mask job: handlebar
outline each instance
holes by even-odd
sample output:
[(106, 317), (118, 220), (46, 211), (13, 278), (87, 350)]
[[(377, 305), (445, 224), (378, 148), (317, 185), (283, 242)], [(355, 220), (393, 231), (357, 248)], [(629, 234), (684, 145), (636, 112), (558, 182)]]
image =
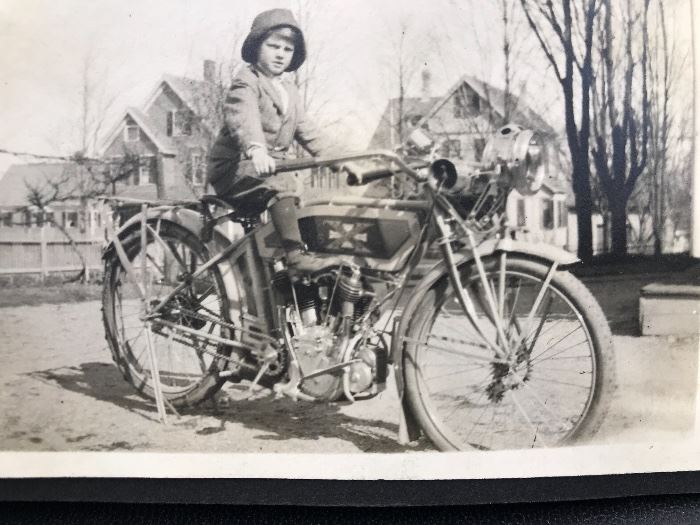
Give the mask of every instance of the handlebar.
[[(425, 167), (429, 164), (424, 162), (412, 166), (396, 154), (387, 150), (372, 150), (370, 151), (344, 154), (336, 157), (318, 157), (284, 160), (276, 160), (275, 174), (314, 168), (340, 166), (345, 162), (371, 159), (378, 160), (397, 167), (383, 169), (371, 170), (358, 174), (350, 174), (347, 181), (351, 185), (358, 185), (363, 184), (399, 173), (403, 173), (418, 182), (422, 182), (427, 179), (414, 170)], [(257, 176), (252, 161), (241, 161), (238, 170), (239, 175)]]

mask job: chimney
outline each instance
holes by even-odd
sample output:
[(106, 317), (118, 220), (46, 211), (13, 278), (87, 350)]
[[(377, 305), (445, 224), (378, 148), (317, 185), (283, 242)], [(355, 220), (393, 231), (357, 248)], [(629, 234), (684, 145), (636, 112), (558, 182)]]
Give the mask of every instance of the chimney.
[(216, 62), (212, 60), (205, 59), (203, 63), (203, 80), (210, 83), (216, 83)]
[(426, 64), (421, 73), (422, 83), (422, 90), (421, 94), (424, 101), (427, 101), (431, 96), (431, 74)]

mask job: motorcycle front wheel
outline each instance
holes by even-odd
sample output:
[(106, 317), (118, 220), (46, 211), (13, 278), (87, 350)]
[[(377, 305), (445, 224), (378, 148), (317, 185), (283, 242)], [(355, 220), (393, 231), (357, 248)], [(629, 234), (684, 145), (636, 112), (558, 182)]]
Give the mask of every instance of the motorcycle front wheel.
[(406, 394), (413, 415), (427, 436), (441, 450), (497, 450), (556, 446), (584, 440), (593, 436), (602, 422), (614, 389), (614, 359), (611, 334), (602, 310), (585, 286), (567, 271), (550, 271), (551, 265), (517, 256), (502, 253), (484, 259), (484, 280), (473, 263), (460, 268), (460, 286), (473, 306), (470, 321), (449, 279), (445, 278), (426, 294), (414, 314), (407, 337), (403, 364)]
[[(218, 373), (226, 367), (231, 347), (199, 336), (209, 334), (230, 340), (232, 333), (228, 316), (229, 304), (220, 272), (215, 265), (194, 277), (195, 272), (209, 259), (207, 248), (196, 235), (176, 224), (165, 220), (148, 222), (155, 234), (149, 233), (144, 245), (139, 227), (120, 240), (129, 264), (123, 264), (115, 249), (106, 259), (103, 295), (103, 318), (106, 336), (114, 360), (125, 379), (142, 395), (151, 399), (155, 398), (149, 343), (153, 347), (162, 392), (165, 399), (175, 407), (193, 406), (212, 396), (226, 381)], [(182, 283), (186, 284), (159, 311), (146, 320), (146, 310), (151, 311), (172, 291)]]

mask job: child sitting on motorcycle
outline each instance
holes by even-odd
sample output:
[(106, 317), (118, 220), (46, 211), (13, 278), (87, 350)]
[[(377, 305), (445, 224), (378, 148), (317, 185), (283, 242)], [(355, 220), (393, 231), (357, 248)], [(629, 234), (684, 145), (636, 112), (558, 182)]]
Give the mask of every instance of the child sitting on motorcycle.
[[(262, 210), (267, 202), (270, 217), (281, 239), (288, 267), (292, 273), (303, 271), (312, 272), (333, 263), (327, 260), (322, 261), (306, 252), (298, 226), (295, 204), (296, 176), (289, 173), (275, 174), (275, 160), (285, 159), (294, 139), (313, 156), (330, 151), (330, 144), (305, 116), (301, 100), (293, 80), (284, 78), (283, 73), (296, 71), (306, 59), (306, 48), (303, 34), (291, 12), (285, 9), (272, 9), (259, 14), (254, 20), (250, 31), (242, 46), (242, 59), (248, 63), (234, 78), (225, 100), (225, 124), (210, 152), (208, 162), (208, 180), (220, 197), (235, 198), (244, 195), (248, 206)], [(239, 169), (242, 161), (252, 162), (254, 174), (242, 174)]]

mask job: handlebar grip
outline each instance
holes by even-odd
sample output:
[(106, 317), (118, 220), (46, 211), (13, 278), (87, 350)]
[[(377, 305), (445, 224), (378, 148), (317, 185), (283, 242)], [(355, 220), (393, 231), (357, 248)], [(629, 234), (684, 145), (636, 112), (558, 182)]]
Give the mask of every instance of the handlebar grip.
[(381, 169), (373, 170), (363, 172), (358, 174), (350, 173), (347, 177), (347, 184), (350, 186), (357, 186), (366, 184), (370, 182), (390, 177), (399, 172), (399, 170)]

